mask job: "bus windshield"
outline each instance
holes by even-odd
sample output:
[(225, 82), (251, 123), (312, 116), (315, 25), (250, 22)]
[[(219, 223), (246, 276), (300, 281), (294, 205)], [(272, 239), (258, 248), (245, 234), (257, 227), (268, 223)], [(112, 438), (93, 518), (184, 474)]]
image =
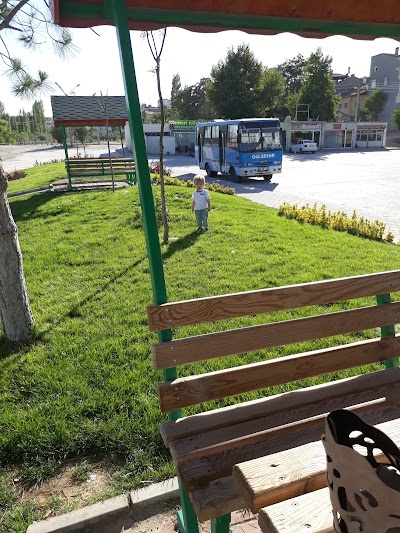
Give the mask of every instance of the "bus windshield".
[(279, 127), (272, 127), (262, 123), (253, 123), (241, 124), (239, 129), (238, 136), (239, 147), (241, 152), (257, 152), (269, 150), (281, 150)]

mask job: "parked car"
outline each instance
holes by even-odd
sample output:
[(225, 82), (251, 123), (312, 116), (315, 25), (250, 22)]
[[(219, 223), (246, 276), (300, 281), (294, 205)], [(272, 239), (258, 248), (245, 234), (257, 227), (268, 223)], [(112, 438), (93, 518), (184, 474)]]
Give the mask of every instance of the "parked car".
[(304, 139), (300, 139), (302, 140), (299, 140), (295, 143), (290, 145), (289, 151), (294, 153), (299, 152), (315, 152), (319, 149), (318, 148), (317, 144), (311, 140)]

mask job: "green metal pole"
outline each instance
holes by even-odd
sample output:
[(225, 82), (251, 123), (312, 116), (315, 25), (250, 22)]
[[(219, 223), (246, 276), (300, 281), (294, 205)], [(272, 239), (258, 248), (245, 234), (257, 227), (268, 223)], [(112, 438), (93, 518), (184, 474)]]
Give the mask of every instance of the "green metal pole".
[(67, 165), (66, 164), (67, 170), (68, 181), (69, 183), (68, 188), (72, 190), (72, 183), (70, 173), (69, 164), (68, 149), (67, 142), (67, 138), (65, 126), (63, 123), (61, 127), (62, 133), (62, 137), (65, 154)]
[[(385, 326), (381, 326), (381, 338), (388, 337), (394, 337), (396, 333), (395, 331), (394, 324), (392, 324)], [(388, 294), (378, 294), (376, 298), (376, 303), (379, 305), (390, 304), (391, 300), (389, 292)], [(395, 357), (392, 359), (386, 359), (385, 364), (385, 368), (397, 368), (399, 365), (399, 357)]]
[[(393, 336), (395, 335), (395, 325), (386, 325), (381, 327), (381, 338)], [(391, 298), (389, 293), (385, 293), (387, 294), (376, 295), (377, 305), (382, 305), (387, 304), (391, 302)], [(392, 368), (399, 367), (399, 359), (400, 358), (396, 357), (392, 359), (385, 360), (385, 368)]]
[[(116, 0), (111, 3), (117, 36), (124, 83), (126, 102), (138, 180), (139, 195), (141, 204), (145, 236), (149, 262), (154, 301), (155, 305), (167, 303), (167, 295), (161, 251), (151, 182), (144, 136), (138, 91), (129, 30), (125, 0)], [(164, 380), (169, 381), (177, 378), (176, 368), (163, 370)], [(165, 342), (172, 339), (172, 330), (159, 331), (159, 342)], [(182, 416), (182, 410), (170, 412), (169, 416), (172, 421)]]
[[(124, 0), (114, 0), (111, 4), (117, 34), (125, 91), (126, 102), (138, 180), (139, 195), (142, 209), (143, 220), (146, 243), (148, 253), (154, 303), (158, 304), (167, 303), (167, 295), (157, 223), (151, 182), (146, 150), (136, 78), (132, 51), (128, 23), (128, 17)], [(182, 521), (187, 522), (183, 525), (185, 533), (198, 533), (197, 519), (190, 501), (179, 479), (182, 507)], [(177, 378), (178, 374), (176, 368), (171, 368), (163, 371), (164, 381), (169, 381)], [(160, 342), (166, 342), (172, 339), (172, 330), (166, 330), (158, 333)], [(169, 420), (176, 420), (182, 416), (182, 409), (169, 412)], [(110, 7), (110, 1), (106, 4)]]
[(124, 148), (123, 139), (122, 130), (121, 126), (119, 126), (119, 130), (121, 143), (122, 149), (122, 155), (124, 155)]

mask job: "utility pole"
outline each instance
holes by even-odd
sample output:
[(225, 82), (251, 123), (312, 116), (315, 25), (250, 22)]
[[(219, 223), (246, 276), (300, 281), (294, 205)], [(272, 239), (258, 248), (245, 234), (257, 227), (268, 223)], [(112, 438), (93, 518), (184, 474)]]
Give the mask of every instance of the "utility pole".
[(364, 77), (362, 82), (363, 83), (353, 88), (357, 90), (357, 95), (355, 111), (355, 117), (354, 121), (357, 122), (358, 120), (359, 111), (360, 105), (360, 90), (363, 86), (364, 88), (366, 83), (366, 78)]

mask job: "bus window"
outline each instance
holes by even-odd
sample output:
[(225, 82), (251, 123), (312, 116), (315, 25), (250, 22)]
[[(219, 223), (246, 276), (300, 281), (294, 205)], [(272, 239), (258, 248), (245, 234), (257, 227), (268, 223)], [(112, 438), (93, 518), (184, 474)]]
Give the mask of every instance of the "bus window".
[(211, 145), (211, 126), (206, 126), (204, 130), (205, 131), (204, 136), (204, 145), (207, 146)]
[(212, 126), (211, 129), (211, 144), (216, 145), (218, 145), (219, 141), (219, 126)]
[(238, 146), (238, 138), (239, 134), (238, 131), (238, 127), (237, 123), (232, 125), (228, 125), (228, 129), (227, 146), (229, 147), (237, 150)]

